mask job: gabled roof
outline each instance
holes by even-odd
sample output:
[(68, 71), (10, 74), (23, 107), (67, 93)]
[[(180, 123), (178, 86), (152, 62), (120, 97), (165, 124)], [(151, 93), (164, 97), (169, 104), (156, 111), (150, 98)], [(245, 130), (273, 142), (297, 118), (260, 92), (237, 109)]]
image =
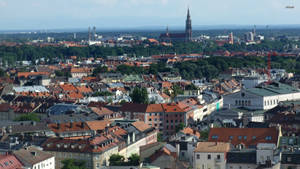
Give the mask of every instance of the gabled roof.
[(229, 142), (235, 146), (240, 144), (244, 144), (246, 147), (253, 146), (257, 146), (258, 143), (273, 143), (277, 145), (279, 135), (279, 131), (275, 128), (211, 128), (209, 134), (209, 136), (208, 141), (213, 142)]
[(151, 128), (149, 125), (142, 121), (135, 121), (137, 122), (133, 122), (132, 125), (141, 132), (143, 132)]
[(23, 165), (21, 163), (15, 156), (11, 155), (0, 155), (0, 169), (19, 169), (23, 168)]
[(177, 105), (175, 104), (165, 103), (167, 104), (162, 104), (162, 106), (164, 110), (164, 112), (169, 113), (184, 112), (186, 112)]
[(230, 143), (218, 142), (199, 142), (198, 141), (197, 146), (194, 151), (197, 152), (228, 152), (230, 149)]
[(13, 152), (16, 157), (24, 164), (30, 164), (32, 166), (36, 164), (46, 160), (53, 157), (54, 156), (50, 154), (33, 147), (26, 147), (28, 148), (18, 150), (18, 151)]
[(146, 109), (147, 114), (148, 113), (157, 112), (163, 112), (163, 108), (161, 104), (149, 104)]
[(94, 130), (95, 131), (99, 130), (103, 130), (111, 124), (111, 122), (107, 120), (102, 120), (100, 121), (87, 121), (86, 123), (90, 130)]

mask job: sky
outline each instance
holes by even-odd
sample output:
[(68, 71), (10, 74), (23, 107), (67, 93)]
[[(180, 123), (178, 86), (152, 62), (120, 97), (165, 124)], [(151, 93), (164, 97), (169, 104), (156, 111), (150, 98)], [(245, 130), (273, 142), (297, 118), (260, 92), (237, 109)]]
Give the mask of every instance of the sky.
[[(193, 25), (265, 25), (292, 24), (300, 24), (300, 0), (0, 0), (0, 30), (44, 29), (58, 29), (81, 28), (86, 28), (89, 26), (95, 26), (99, 29), (112, 28), (125, 28), (152, 27), (165, 26), (169, 25), (170, 29), (176, 26), (184, 26), (185, 22), (187, 8), (190, 7), (192, 20)], [(284, 7), (291, 4), (294, 5), (296, 9), (287, 9)]]

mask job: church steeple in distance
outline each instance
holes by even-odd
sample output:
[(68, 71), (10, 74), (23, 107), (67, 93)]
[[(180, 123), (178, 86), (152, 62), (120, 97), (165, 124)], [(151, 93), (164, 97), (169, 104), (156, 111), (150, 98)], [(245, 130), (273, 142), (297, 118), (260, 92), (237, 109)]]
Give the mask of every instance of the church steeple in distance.
[(187, 12), (186, 27), (186, 37), (187, 41), (192, 41), (192, 23), (190, 15), (190, 10), (189, 7)]

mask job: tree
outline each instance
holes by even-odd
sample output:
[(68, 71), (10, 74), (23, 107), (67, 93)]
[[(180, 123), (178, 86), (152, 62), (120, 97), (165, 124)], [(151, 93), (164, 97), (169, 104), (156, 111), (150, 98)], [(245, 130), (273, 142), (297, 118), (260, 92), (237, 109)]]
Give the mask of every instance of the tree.
[(137, 154), (132, 154), (128, 159), (128, 161), (127, 165), (130, 166), (139, 166), (140, 162), (140, 156)]
[(162, 134), (163, 135), (160, 131), (157, 135), (157, 141), (159, 142), (163, 142)]
[(173, 91), (173, 93), (172, 94), (174, 99), (177, 95), (181, 94), (185, 93), (184, 92), (179, 85), (175, 84), (171, 87)]
[(203, 130), (205, 131), (201, 131), (200, 134), (200, 139), (207, 141), (208, 139), (209, 131), (207, 130)]
[(130, 98), (131, 96), (133, 102), (136, 103), (144, 104), (148, 104), (149, 102), (148, 94), (146, 88), (143, 88), (135, 87), (133, 91), (130, 95)]
[(0, 77), (4, 77), (6, 74), (4, 70), (2, 69), (0, 69)]
[(112, 166), (123, 166), (124, 164), (124, 160), (125, 160), (124, 156), (117, 154), (112, 154), (109, 159), (109, 165)]
[(40, 120), (39, 116), (37, 114), (33, 113), (29, 113), (29, 114), (22, 115), (16, 118), (15, 121), (34, 121), (39, 122)]
[(198, 90), (198, 88), (192, 83), (190, 84), (186, 86), (185, 85), (185, 90)]
[(108, 67), (104, 66), (98, 66), (97, 68), (93, 70), (93, 76), (95, 76), (100, 73), (104, 73), (108, 72)]
[(185, 126), (184, 123), (181, 123), (175, 127), (175, 129), (176, 133), (180, 131), (181, 130), (183, 130)]
[(86, 169), (85, 164), (86, 166), (86, 162), (81, 160), (70, 159), (66, 159), (62, 161), (63, 166), (62, 169)]
[(112, 93), (107, 91), (99, 92), (98, 91), (92, 94), (93, 97), (102, 96), (111, 96), (114, 94)]

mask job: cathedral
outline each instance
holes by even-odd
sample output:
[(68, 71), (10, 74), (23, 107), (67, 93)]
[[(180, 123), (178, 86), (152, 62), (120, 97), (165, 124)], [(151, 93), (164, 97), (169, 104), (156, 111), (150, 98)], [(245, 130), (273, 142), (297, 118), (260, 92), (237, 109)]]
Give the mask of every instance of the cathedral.
[(161, 34), (159, 38), (160, 38), (160, 41), (167, 42), (179, 41), (188, 42), (192, 41), (192, 23), (190, 15), (190, 13), (189, 8), (187, 12), (186, 26), (185, 33), (169, 33), (169, 31), (167, 27), (166, 33)]

